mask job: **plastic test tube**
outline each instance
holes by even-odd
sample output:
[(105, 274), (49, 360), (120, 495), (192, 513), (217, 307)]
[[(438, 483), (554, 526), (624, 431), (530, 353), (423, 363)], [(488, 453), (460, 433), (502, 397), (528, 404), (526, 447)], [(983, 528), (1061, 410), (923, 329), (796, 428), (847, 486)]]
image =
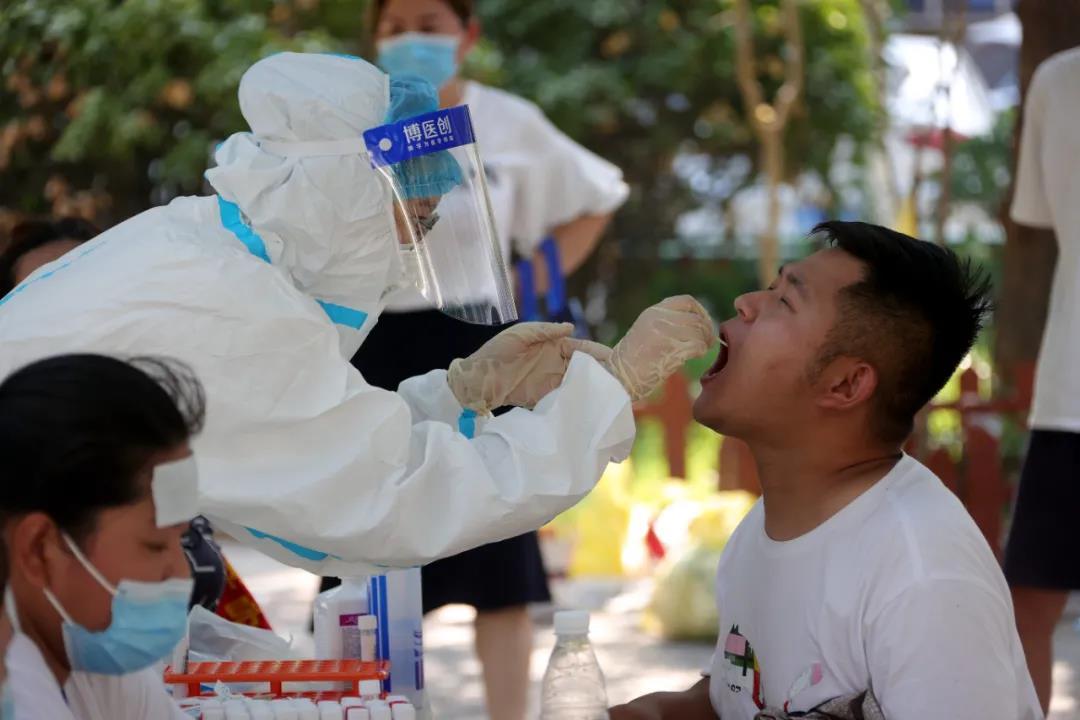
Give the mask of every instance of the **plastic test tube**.
[(322, 701), (318, 703), (319, 715), (319, 720), (344, 720), (343, 711), (341, 705), (333, 701)]
[(248, 708), (252, 720), (274, 720), (274, 714), (268, 702), (264, 701), (251, 701)]
[(270, 702), (270, 709), (274, 714), (274, 720), (299, 720), (299, 714), (292, 700), (284, 699), (282, 700), (274, 700)]
[(360, 660), (365, 661), (376, 661), (377, 627), (378, 623), (376, 615), (361, 615), (357, 620), (357, 630), (360, 635)]
[(367, 703), (367, 709), (370, 711), (370, 720), (392, 720), (392, 713), (390, 707), (385, 701), (379, 700), (372, 700)]
[(220, 701), (212, 700), (202, 704), (201, 709), (201, 720), (226, 720), (225, 710)]
[(376, 680), (364, 680), (359, 683), (359, 694), (362, 699), (366, 701), (375, 700), (380, 698), (382, 689), (380, 681)]
[(416, 716), (416, 710), (409, 701), (407, 697), (400, 695), (391, 695), (386, 698), (386, 702), (389, 704), (392, 714), (393, 720), (415, 720)]
[(225, 716), (225, 720), (250, 720), (251, 718), (246, 706), (242, 700), (229, 700), (224, 704)]
[(297, 711), (297, 720), (320, 720), (318, 708), (314, 702), (306, 697), (293, 700), (293, 705)]
[(346, 708), (344, 718), (346, 720), (370, 720), (371, 716), (368, 708), (361, 705), (351, 706)]

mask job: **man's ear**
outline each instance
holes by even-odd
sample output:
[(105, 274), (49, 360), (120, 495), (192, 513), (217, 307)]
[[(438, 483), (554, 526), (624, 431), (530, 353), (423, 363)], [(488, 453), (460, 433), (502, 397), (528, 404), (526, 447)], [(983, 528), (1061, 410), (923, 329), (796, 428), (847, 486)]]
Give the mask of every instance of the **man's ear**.
[(61, 566), (60, 536), (59, 531), (53, 520), (43, 513), (35, 512), (11, 519), (5, 529), (5, 541), (7, 545), (10, 572), (20, 574), (28, 584), (37, 587), (46, 587), (50, 585), (51, 575), (57, 573)]
[(876, 369), (865, 361), (849, 357), (840, 357), (833, 360), (821, 373), (817, 384), (818, 388), (817, 403), (822, 409), (836, 411), (846, 411), (857, 407), (869, 401), (876, 390), (878, 383), (878, 374)]

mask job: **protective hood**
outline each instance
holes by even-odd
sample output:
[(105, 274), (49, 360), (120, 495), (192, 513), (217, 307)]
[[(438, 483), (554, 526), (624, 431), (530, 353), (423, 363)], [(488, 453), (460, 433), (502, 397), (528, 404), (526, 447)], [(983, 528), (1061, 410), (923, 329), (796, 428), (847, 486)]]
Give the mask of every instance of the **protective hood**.
[[(399, 278), (400, 265), (392, 223), (392, 193), (372, 167), (361, 133), (382, 123), (389, 106), (389, 76), (358, 58), (321, 54), (280, 53), (255, 63), (243, 76), (239, 90), (240, 107), (252, 132), (231, 135), (215, 152), (216, 165), (205, 176), (222, 199), (238, 206), (242, 221), (262, 240), (267, 260), (290, 276), (297, 286), (334, 314), (359, 321), (339, 323), (344, 354), (354, 352), (377, 318), (385, 291)], [(274, 143), (310, 143), (313, 149), (331, 142), (338, 149), (332, 154), (274, 154)], [(339, 152), (346, 141), (356, 141), (356, 154)]]

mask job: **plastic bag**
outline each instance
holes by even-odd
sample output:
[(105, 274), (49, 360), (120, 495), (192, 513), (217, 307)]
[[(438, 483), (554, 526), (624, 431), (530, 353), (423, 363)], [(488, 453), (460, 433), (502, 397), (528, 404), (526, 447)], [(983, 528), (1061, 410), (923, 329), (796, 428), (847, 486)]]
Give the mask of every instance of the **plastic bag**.
[(756, 496), (742, 491), (725, 491), (699, 502), (694, 512), (688, 512), (684, 503), (677, 508), (679, 521), (685, 523), (687, 544), (674, 551), (659, 567), (645, 622), (667, 639), (680, 639), (716, 641), (718, 617), (715, 592), (717, 566), (727, 541), (756, 501)]
[(646, 625), (666, 639), (715, 641), (718, 631), (718, 616), (715, 593), (716, 573), (722, 550), (698, 545), (691, 548), (675, 558), (667, 560), (661, 566), (646, 615)]
[(692, 541), (714, 549), (722, 549), (743, 519), (757, 501), (757, 497), (751, 493), (739, 490), (720, 492), (702, 502), (699, 513), (689, 522), (688, 534)]
[(270, 631), (228, 621), (197, 605), (189, 613), (189, 660), (194, 662), (218, 660), (236, 661), (301, 659), (300, 654), (293, 649), (291, 642)]
[(609, 465), (593, 490), (576, 506), (560, 515), (547, 526), (547, 533), (558, 541), (565, 541), (571, 549), (567, 573), (569, 577), (619, 577), (623, 575), (622, 550), (628, 527), (630, 511), (626, 488), (632, 474), (628, 463)]

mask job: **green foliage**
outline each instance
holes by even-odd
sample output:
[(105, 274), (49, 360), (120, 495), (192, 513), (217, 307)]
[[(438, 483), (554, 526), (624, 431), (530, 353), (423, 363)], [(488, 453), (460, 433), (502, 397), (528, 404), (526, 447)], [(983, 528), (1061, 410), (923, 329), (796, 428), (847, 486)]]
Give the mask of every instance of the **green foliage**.
[[(179, 194), (197, 192), (214, 143), (244, 126), (235, 95), (242, 71), (258, 58), (286, 49), (318, 51), (338, 49), (333, 33), (360, 35), (361, 15), (354, 7), (351, 27), (340, 14), (344, 2), (283, 3), (198, 0), (16, 0), (0, 7), (0, 47), (4, 84), (0, 92), (0, 116), (4, 129), (0, 141), (0, 205), (26, 212), (73, 211), (115, 221)], [(299, 6), (308, 5), (319, 12), (304, 12)], [(85, 201), (70, 207), (73, 198)]]
[[(720, 162), (734, 154), (745, 154), (756, 162), (758, 151), (735, 80), (733, 14), (731, 0), (546, 0), (540, 3), (517, 0), (481, 0), (480, 7), (488, 42), (474, 57), (472, 73), (486, 82), (503, 85), (538, 102), (552, 120), (574, 138), (620, 165), (636, 191), (620, 215), (616, 231), (627, 252), (654, 257), (656, 242), (671, 236), (675, 218), (701, 201), (671, 174), (671, 159), (679, 152), (705, 153)], [(846, 133), (862, 143), (872, 136), (878, 115), (865, 21), (859, 0), (821, 0), (799, 4), (807, 56), (804, 94), (787, 133), (788, 172), (793, 175), (804, 170), (826, 171), (835, 140)], [(759, 76), (769, 99), (773, 97), (784, 73), (782, 28), (777, 0), (753, 1)]]
[(965, 140), (956, 146), (953, 156), (953, 165), (950, 188), (953, 202), (973, 202), (979, 204), (992, 216), (997, 215), (1011, 181), (1013, 135), (1016, 118), (1015, 111), (999, 113), (991, 135)]
[[(203, 190), (202, 174), (216, 142), (245, 127), (235, 98), (240, 75), (254, 60), (284, 49), (357, 52), (363, 44), (367, 2), (342, 0), (11, 0), (0, 5), (0, 212), (77, 212), (107, 225), (176, 196)], [(734, 73), (734, 16), (728, 0), (478, 0), (486, 37), (467, 68), (473, 76), (535, 100), (566, 133), (622, 167), (633, 190), (612, 231), (628, 261), (620, 263), (608, 288), (615, 331), (625, 326), (641, 308), (670, 292), (699, 292), (722, 313), (735, 295), (753, 285), (751, 264), (694, 268), (678, 262), (656, 269), (658, 244), (672, 236), (676, 218), (705, 201), (673, 173), (671, 160), (681, 153), (703, 154), (719, 165), (740, 154), (756, 162), (759, 148), (747, 124)], [(788, 172), (825, 171), (836, 138), (847, 134), (863, 144), (873, 134), (878, 118), (866, 26), (859, 0), (817, 0), (799, 4), (806, 54), (805, 89), (787, 132)], [(753, 0), (759, 76), (770, 99), (784, 76), (784, 43), (777, 0)], [(596, 275), (595, 264), (580, 275), (587, 281)]]

